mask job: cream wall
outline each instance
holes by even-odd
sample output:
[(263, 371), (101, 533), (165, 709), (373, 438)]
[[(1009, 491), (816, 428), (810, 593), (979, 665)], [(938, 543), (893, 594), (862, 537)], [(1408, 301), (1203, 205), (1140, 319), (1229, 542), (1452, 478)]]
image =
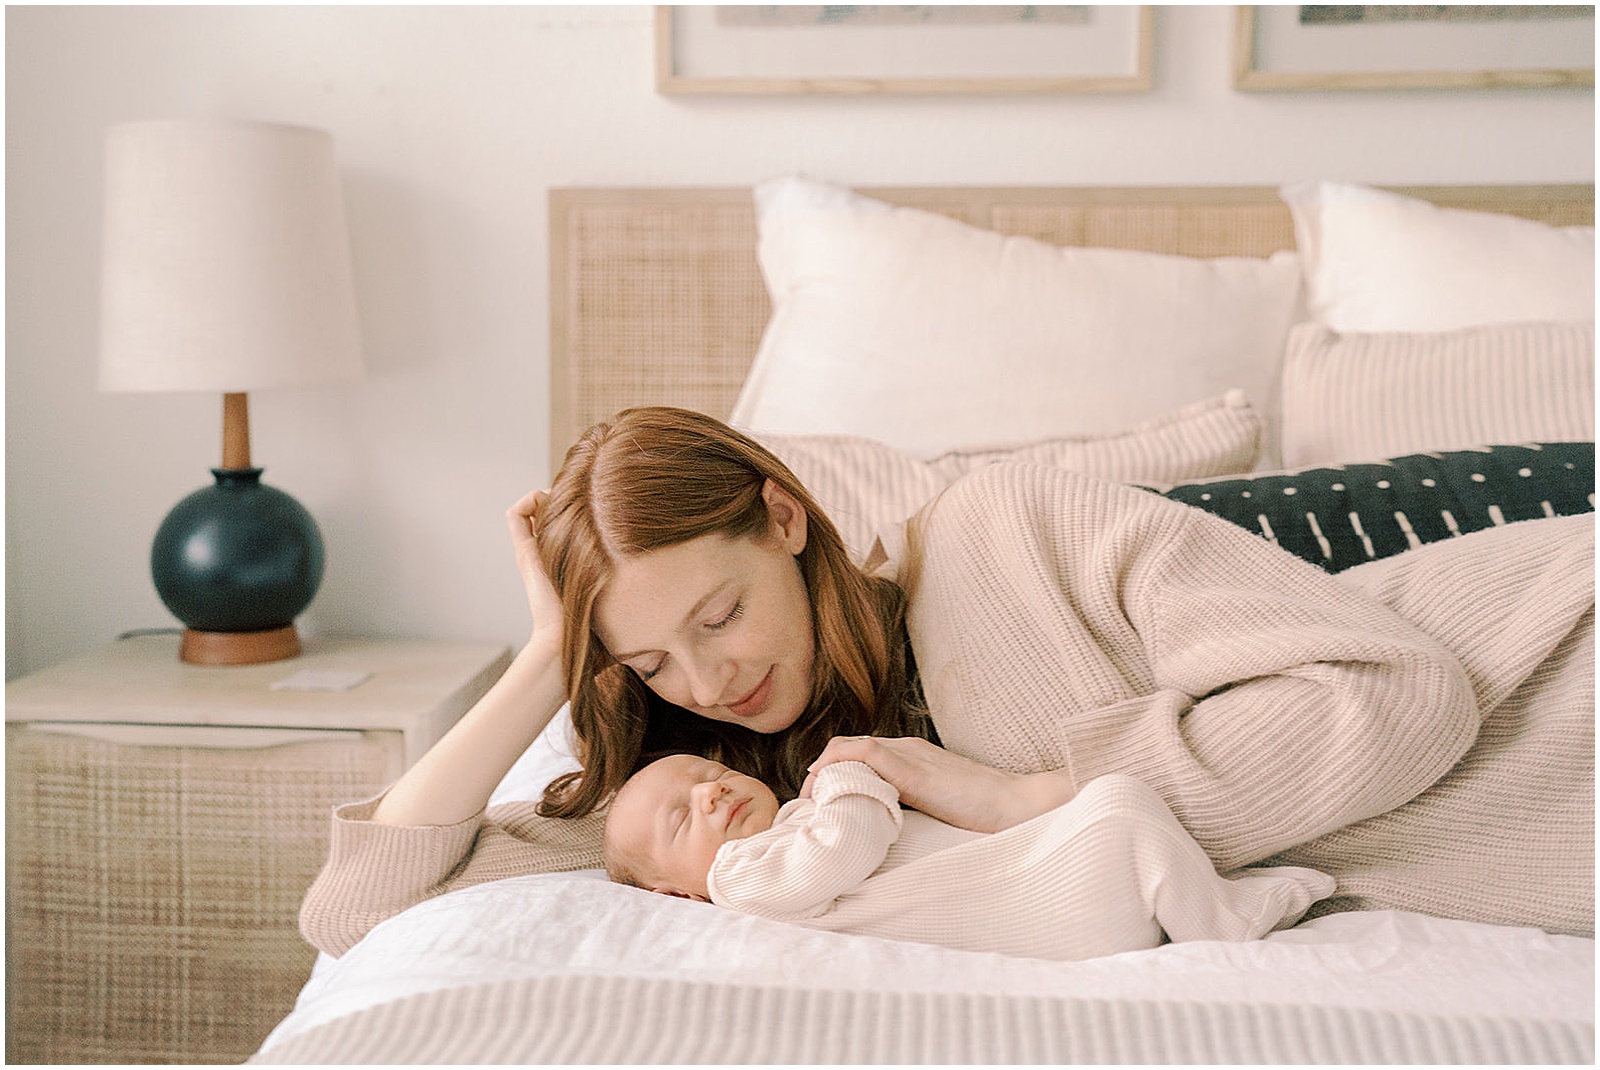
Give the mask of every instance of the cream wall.
[(860, 184), (1270, 184), (1314, 176), (1399, 184), (1593, 181), (1593, 91), (1518, 91), (1241, 95), (1229, 90), (1230, 7), (1163, 7), (1157, 21), (1156, 90), (1128, 97), (667, 99), (653, 93), (651, 9), (641, 7), (11, 7), (7, 8), (6, 669), (8, 679), (136, 628), (175, 625), (151, 588), (146, 555), (159, 518), (218, 462), (220, 400), (210, 396), (97, 395), (95, 387), (99, 163), (103, 127), (124, 120), (191, 116), (274, 119), (330, 129), (344, 173), (371, 375), (356, 387), (253, 395), (254, 460), (316, 515), (328, 546), (327, 580), (301, 625), (304, 630), (495, 639), (516, 644), (527, 634), (526, 610), (504, 540), (502, 509), (548, 473), (546, 191), (556, 185), (747, 184), (790, 170)]

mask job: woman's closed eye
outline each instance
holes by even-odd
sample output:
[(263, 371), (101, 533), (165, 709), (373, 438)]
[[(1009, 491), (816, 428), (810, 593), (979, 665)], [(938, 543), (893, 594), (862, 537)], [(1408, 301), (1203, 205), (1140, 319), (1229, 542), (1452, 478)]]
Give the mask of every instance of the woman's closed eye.
[[(718, 620), (707, 622), (702, 626), (708, 630), (714, 632), (724, 629), (741, 618), (744, 611), (742, 599), (735, 603), (729, 611)], [(668, 659), (664, 656), (652, 667), (647, 669), (633, 666), (634, 670), (641, 680), (647, 683), (660, 674), (666, 666)]]
[(743, 604), (741, 600), (736, 602), (730, 611), (718, 621), (706, 624), (705, 627), (713, 631), (721, 630), (739, 619), (743, 612)]

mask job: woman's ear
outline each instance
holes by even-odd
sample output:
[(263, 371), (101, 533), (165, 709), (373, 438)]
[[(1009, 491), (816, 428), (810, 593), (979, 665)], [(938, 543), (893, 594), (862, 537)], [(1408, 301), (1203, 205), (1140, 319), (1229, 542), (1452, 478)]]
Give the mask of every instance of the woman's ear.
[(805, 548), (807, 537), (807, 514), (799, 502), (775, 481), (769, 478), (763, 483), (762, 496), (773, 523), (773, 531), (788, 553), (796, 556)]

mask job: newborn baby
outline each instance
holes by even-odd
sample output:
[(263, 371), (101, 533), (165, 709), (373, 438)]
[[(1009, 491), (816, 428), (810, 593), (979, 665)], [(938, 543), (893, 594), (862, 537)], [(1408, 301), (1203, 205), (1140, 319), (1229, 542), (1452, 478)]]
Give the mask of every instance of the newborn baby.
[(824, 766), (814, 777), (811, 796), (780, 805), (766, 784), (708, 759), (680, 753), (653, 762), (624, 783), (610, 806), (604, 841), (607, 871), (613, 881), (815, 928), (1026, 957), (1077, 960), (1187, 940), (1250, 940), (1295, 923), (1312, 903), (1333, 893), (1334, 879), (1318, 871), (1292, 867), (1247, 869), (1222, 877), (1158, 795), (1140, 781), (1116, 774), (1088, 782), (1069, 803), (999, 833), (973, 833), (899, 807), (897, 790), (859, 761)]

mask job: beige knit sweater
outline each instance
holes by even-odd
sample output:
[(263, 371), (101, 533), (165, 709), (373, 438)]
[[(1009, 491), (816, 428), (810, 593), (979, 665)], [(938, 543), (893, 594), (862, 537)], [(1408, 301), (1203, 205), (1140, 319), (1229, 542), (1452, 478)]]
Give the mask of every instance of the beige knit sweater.
[(1245, 869), (1223, 878), (1153, 790), (1130, 778), (1110, 774), (1090, 782), (1069, 803), (1012, 828), (989, 836), (961, 830), (915, 811), (901, 811), (896, 790), (862, 763), (840, 762), (819, 771), (811, 797), (785, 803), (768, 831), (721, 846), (707, 878), (712, 903), (742, 912), (814, 928), (932, 944), (965, 950), (1071, 961), (1154, 947), (1166, 940), (1249, 940), (1298, 921), (1312, 901), (1334, 890), (1332, 877), (1304, 868)]
[[(1125, 773), (1153, 787), (1222, 871), (1258, 862), (1309, 866), (1339, 879), (1334, 908), (1393, 908), (1593, 934), (1593, 517), (1529, 521), (1426, 546), (1333, 577), (1218, 518), (1156, 495), (1056, 469), (997, 464), (961, 479), (924, 513), (923, 568), (908, 623), (936, 725), (946, 747), (995, 766), (1024, 771), (1067, 767), (1080, 785), (1107, 773)], [(413, 904), (455, 888), (515, 875), (599, 865), (600, 814), (572, 822), (537, 818), (532, 803), (509, 804), (450, 827), (398, 828), (373, 825), (370, 801), (335, 811), (330, 857), (302, 906), (301, 931), (314, 946), (339, 955), (379, 921)]]

